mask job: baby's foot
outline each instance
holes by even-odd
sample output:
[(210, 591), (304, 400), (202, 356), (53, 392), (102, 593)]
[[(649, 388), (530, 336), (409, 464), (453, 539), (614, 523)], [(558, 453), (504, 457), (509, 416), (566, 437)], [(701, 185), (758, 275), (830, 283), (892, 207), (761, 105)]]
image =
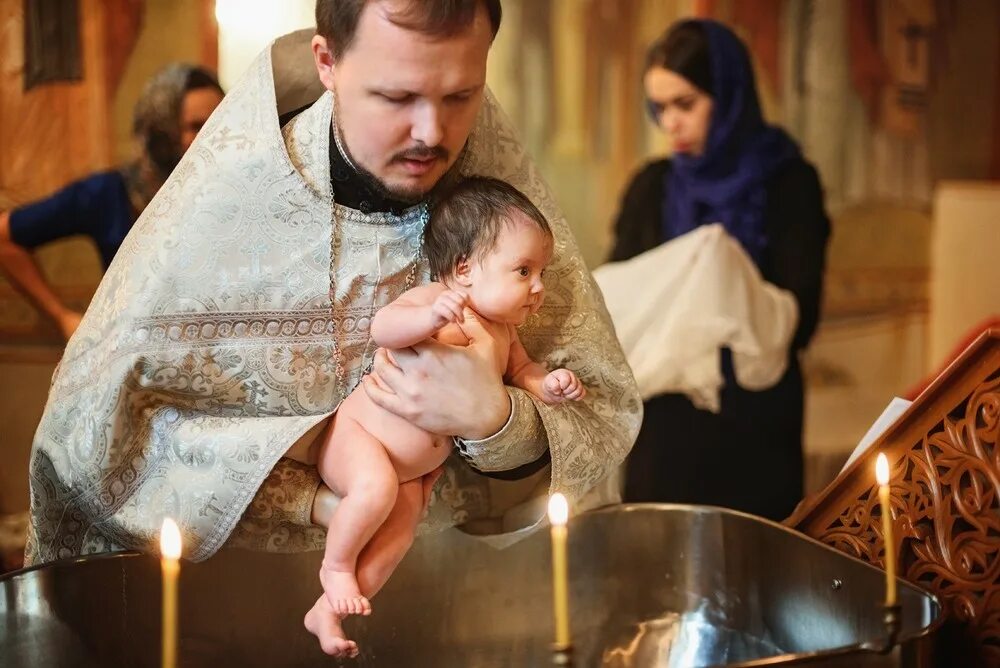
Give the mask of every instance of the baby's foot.
[(304, 620), (305, 628), (318, 638), (322, 649), (326, 654), (337, 657), (353, 658), (358, 655), (358, 648), (355, 642), (346, 638), (341, 625), (341, 617), (336, 614), (327, 600), (325, 595), (321, 595), (315, 604), (306, 614)]
[(370, 615), (372, 610), (369, 600), (362, 595), (354, 573), (350, 571), (335, 570), (324, 565), (320, 570), (320, 579), (327, 599), (333, 611), (342, 617), (349, 615)]

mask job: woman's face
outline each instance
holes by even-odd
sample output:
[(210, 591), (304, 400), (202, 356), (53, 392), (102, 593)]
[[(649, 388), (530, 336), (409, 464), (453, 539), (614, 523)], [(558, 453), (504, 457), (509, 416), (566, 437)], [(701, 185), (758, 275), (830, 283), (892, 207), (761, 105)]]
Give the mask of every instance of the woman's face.
[(703, 154), (709, 134), (713, 107), (713, 101), (711, 96), (677, 73), (662, 67), (651, 67), (644, 76), (644, 85), (646, 96), (659, 125), (671, 138), (674, 151), (697, 157)]
[(188, 149), (201, 129), (217, 106), (221, 103), (223, 96), (221, 92), (211, 87), (203, 87), (190, 90), (185, 93), (181, 107), (180, 130), (180, 141), (182, 154)]

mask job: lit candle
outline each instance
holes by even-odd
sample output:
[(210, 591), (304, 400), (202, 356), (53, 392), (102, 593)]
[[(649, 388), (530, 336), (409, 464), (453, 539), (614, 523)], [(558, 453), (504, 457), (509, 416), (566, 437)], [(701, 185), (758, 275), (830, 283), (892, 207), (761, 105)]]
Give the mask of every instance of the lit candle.
[(173, 520), (166, 518), (163, 523), (161, 531), (161, 560), (163, 587), (162, 594), (162, 668), (176, 668), (177, 623), (177, 581), (180, 569), (179, 562), (181, 551), (181, 539), (179, 529)]
[(558, 649), (568, 648), (571, 644), (569, 618), (567, 550), (566, 546), (567, 536), (568, 505), (566, 499), (562, 494), (556, 493), (550, 498), (548, 511), (551, 527), (553, 582), (555, 632), (555, 644)]
[(876, 465), (876, 476), (879, 486), (879, 496), (882, 516), (886, 579), (886, 599), (884, 604), (888, 607), (895, 606), (897, 598), (896, 579), (896, 562), (893, 537), (892, 518), (890, 503), (889, 467), (886, 455), (880, 453), (877, 458)]

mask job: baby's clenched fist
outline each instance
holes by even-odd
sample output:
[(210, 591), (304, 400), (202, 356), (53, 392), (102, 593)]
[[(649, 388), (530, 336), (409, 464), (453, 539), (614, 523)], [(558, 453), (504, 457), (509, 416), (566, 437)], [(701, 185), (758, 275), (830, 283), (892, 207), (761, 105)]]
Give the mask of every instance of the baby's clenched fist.
[(586, 389), (577, 376), (571, 371), (567, 369), (558, 369), (548, 373), (543, 382), (544, 395), (543, 400), (550, 405), (567, 400), (580, 400), (586, 396)]

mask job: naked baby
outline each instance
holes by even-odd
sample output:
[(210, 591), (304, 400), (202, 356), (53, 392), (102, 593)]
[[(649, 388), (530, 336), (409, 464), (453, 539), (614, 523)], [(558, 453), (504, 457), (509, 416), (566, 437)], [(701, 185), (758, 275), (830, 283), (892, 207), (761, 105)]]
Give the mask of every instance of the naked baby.
[[(519, 340), (516, 328), (539, 309), (544, 297), (543, 275), (553, 256), (553, 235), (544, 217), (523, 193), (497, 179), (475, 177), (463, 180), (435, 206), (425, 232), (424, 246), (435, 282), (411, 289), (377, 312), (370, 330), (376, 345), (388, 349), (403, 349), (432, 337), (450, 345), (470, 344), (470, 323), (477, 321), (476, 331), (494, 336), (499, 352), (495, 371), (506, 384), (524, 389), (548, 404), (582, 399), (587, 392), (577, 376), (568, 369), (549, 370), (529, 357)], [(426, 490), (421, 494), (421, 479), (442, 466), (451, 452), (452, 435), (429, 433), (376, 405), (360, 386), (343, 401), (318, 445), (317, 467), (324, 482), (342, 499), (331, 517), (320, 575), (324, 593), (305, 617), (305, 626), (322, 640), (324, 652), (342, 656), (356, 656), (358, 647), (344, 635), (340, 622), (348, 615), (371, 614), (370, 591), (362, 591), (356, 570), (361, 550), (377, 549), (384, 574), (368, 590), (380, 587), (411, 546), (416, 525), (409, 519), (420, 514), (400, 509), (403, 503), (426, 503)]]

